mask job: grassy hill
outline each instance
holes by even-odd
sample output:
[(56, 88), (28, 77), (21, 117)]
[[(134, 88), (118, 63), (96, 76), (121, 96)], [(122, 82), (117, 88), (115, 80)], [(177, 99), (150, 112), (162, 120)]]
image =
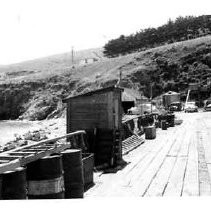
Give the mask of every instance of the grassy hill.
[(101, 60), (103, 57), (103, 53), (101, 48), (93, 48), (95, 49), (90, 49), (79, 51), (74, 52), (74, 63), (72, 63), (72, 53), (70, 52), (62, 54), (54, 55), (51, 56), (38, 59), (27, 61), (20, 63), (8, 65), (1, 65), (0, 68), (0, 82), (6, 81), (8, 80), (17, 81), (21, 81), (25, 80), (28, 81), (32, 79), (37, 79), (46, 78), (52, 75), (61, 74), (66, 71), (67, 71), (71, 70), (73, 65), (76, 67), (83, 66), (84, 66), (85, 60), (86, 59), (94, 59), (94, 62)]
[[(124, 86), (139, 89), (147, 96), (149, 96), (149, 86), (151, 82), (153, 86), (153, 98), (166, 91), (171, 90), (182, 92), (186, 91), (189, 83), (197, 82), (206, 87), (208, 82), (207, 78), (211, 77), (211, 36), (207, 36), (186, 41), (163, 45), (163, 46), (114, 58), (103, 58), (102, 49), (93, 49), (76, 53), (75, 56), (75, 68), (72, 68), (71, 53), (63, 54), (7, 66), (0, 67), (0, 119), (16, 118), (19, 117), (33, 120), (36, 119), (40, 120), (60, 114), (64, 108), (60, 100), (69, 95), (73, 95), (98, 88), (115, 84), (118, 79), (120, 69), (122, 72)], [(84, 63), (85, 58), (96, 58), (90, 63)]]

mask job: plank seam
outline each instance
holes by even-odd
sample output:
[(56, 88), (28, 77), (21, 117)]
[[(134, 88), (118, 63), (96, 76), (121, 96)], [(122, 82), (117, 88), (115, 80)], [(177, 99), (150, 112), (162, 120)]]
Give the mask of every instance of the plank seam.
[[(182, 196), (184, 188), (184, 184), (186, 175), (188, 160), (188, 156), (190, 151), (190, 148), (191, 140), (190, 140), (188, 146), (188, 155), (184, 157), (187, 157), (186, 162), (185, 168), (184, 172), (183, 179), (182, 187), (180, 196)], [(190, 138), (193, 136), (191, 134)]]
[[(177, 153), (177, 155), (172, 168), (168, 178), (167, 181), (166, 185), (164, 187), (162, 194), (163, 197), (164, 195), (164, 194), (169, 183), (170, 178), (173, 172), (175, 166), (178, 159), (178, 155), (181, 149), (182, 145), (182, 141), (181, 141), (179, 149)], [(184, 130), (181, 136), (183, 136), (185, 134), (185, 130)]]
[[(166, 155), (165, 157), (160, 165), (158, 169), (152, 178), (149, 184), (146, 189), (142, 195), (142, 196), (146, 196), (144, 195), (148, 192), (147, 191), (149, 188), (155, 177), (157, 176), (158, 172), (163, 165), (167, 157)], [(167, 155), (175, 144), (176, 143), (176, 139), (175, 138), (171, 145), (167, 153)], [(180, 147), (181, 149), (181, 144)]]

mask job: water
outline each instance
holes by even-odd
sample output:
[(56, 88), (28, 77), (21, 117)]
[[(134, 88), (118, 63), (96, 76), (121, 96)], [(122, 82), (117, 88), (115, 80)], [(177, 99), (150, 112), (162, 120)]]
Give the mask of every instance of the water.
[(18, 134), (21, 135), (29, 131), (30, 130), (34, 129), (38, 126), (33, 122), (27, 121), (15, 121), (9, 120), (7, 121), (0, 121), (0, 145), (2, 145), (10, 141), (15, 139), (14, 136), (14, 134)]

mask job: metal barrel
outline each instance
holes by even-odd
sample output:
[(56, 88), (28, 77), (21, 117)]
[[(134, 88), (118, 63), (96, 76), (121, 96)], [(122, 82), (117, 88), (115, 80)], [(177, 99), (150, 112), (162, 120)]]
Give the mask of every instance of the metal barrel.
[(161, 126), (159, 124), (161, 123), (159, 121), (155, 121), (155, 127), (158, 128)]
[(51, 156), (47, 156), (29, 164), (28, 163), (27, 170), (28, 192), (28, 198), (31, 199), (63, 199), (64, 197), (64, 190), (65, 192), (64, 185), (63, 170), (62, 159), (61, 155), (55, 155)]
[(3, 200), (9, 200), (26, 199), (27, 197), (27, 191), (26, 193), (27, 186), (26, 173), (26, 169), (22, 167), (20, 167), (13, 171), (8, 171), (2, 174), (2, 183), (1, 196)]
[(1, 173), (0, 176), (0, 200), (2, 200), (2, 178), (3, 178)]
[(161, 120), (161, 126), (162, 130), (167, 130), (167, 125), (166, 120)]
[(62, 157), (64, 172), (64, 176), (65, 194), (65, 198), (83, 198), (84, 190), (84, 184), (83, 169), (82, 158), (82, 154), (81, 150), (75, 149), (69, 149), (62, 152)]
[(156, 130), (155, 126), (147, 126), (149, 127), (145, 127), (145, 139), (155, 139), (156, 137)]
[(175, 123), (174, 124), (175, 115), (174, 114), (170, 114), (168, 115), (167, 116), (168, 122), (170, 127), (174, 127)]

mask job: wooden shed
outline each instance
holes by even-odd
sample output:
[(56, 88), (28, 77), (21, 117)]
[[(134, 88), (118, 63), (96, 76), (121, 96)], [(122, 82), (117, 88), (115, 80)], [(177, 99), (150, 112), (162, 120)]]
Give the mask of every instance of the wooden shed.
[(128, 112), (126, 111), (132, 107), (134, 107), (144, 103), (150, 100), (146, 97), (141, 94), (143, 93), (139, 91), (134, 89), (122, 87), (124, 90), (124, 92), (122, 94), (122, 106), (125, 114), (126, 113)]
[(95, 156), (95, 165), (99, 165), (101, 164), (108, 163), (113, 166), (118, 163), (118, 161), (122, 159), (122, 150), (121, 146), (122, 138), (122, 115), (121, 96), (123, 89), (114, 86), (106, 88), (100, 89), (83, 94), (72, 97), (67, 98), (63, 101), (67, 104), (67, 133), (72, 132), (78, 130), (86, 130), (88, 139), (87, 138), (89, 152), (93, 152)]

